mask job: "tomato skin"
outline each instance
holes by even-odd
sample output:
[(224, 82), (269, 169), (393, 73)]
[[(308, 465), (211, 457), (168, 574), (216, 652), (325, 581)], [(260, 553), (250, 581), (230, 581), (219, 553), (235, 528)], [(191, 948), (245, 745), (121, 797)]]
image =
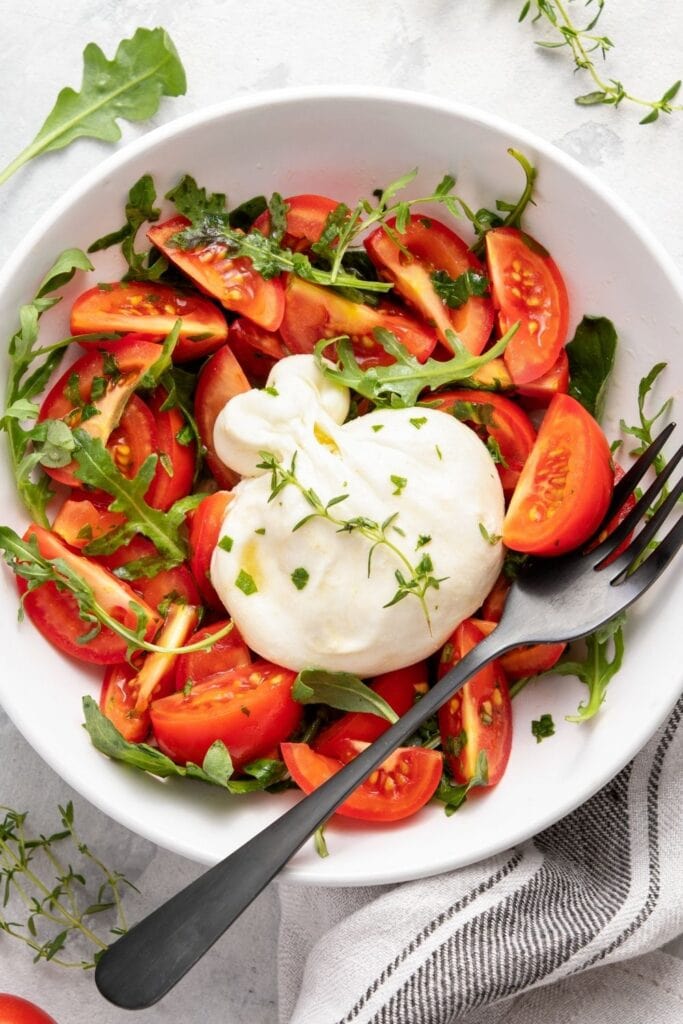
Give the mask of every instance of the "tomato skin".
[[(162, 570), (149, 577), (142, 576), (130, 581), (130, 585), (135, 592), (140, 595), (150, 607), (157, 609), (174, 595), (190, 605), (198, 605), (202, 603), (199, 591), (188, 565), (184, 563), (169, 569)], [(139, 535), (109, 555), (98, 556), (96, 560), (111, 572), (140, 559), (156, 557), (157, 553), (151, 541)]]
[(495, 622), (499, 622), (502, 616), (507, 597), (511, 584), (504, 574), (505, 573), (501, 573), (483, 603), (481, 611), (483, 620)]
[(450, 309), (435, 291), (430, 275), (434, 271), (443, 270), (454, 280), (469, 269), (484, 273), (484, 267), (460, 237), (435, 218), (411, 214), (405, 233), (396, 232), (396, 218), (388, 220), (387, 225), (396, 235), (401, 244), (412, 256), (411, 262), (381, 226), (364, 241), (365, 248), (376, 267), (393, 282), (398, 293), (430, 323), (435, 324), (439, 340), (450, 354), (452, 347), (446, 336), (447, 329), (455, 332), (474, 355), (482, 352), (490, 336), (494, 321), (492, 301), (486, 297), (471, 297), (460, 309)]
[(240, 367), (248, 379), (257, 386), (264, 386), (269, 373), (277, 361), (286, 356), (288, 352), (278, 334), (266, 331), (244, 317), (238, 319), (231, 325), (230, 338), (230, 347)]
[(232, 493), (225, 491), (218, 491), (204, 499), (188, 517), (189, 531), (190, 567), (205, 604), (214, 611), (224, 611), (224, 607), (210, 581), (210, 566), (213, 553), (219, 539), (221, 526), (229, 503), (232, 499)]
[[(377, 715), (359, 712), (348, 712), (320, 732), (313, 741), (313, 749), (317, 752), (332, 757), (337, 757), (339, 752), (339, 744), (348, 740), (372, 742), (385, 732), (390, 726), (389, 721)], [(428, 687), (428, 668), (425, 660), (414, 665), (377, 676), (369, 686), (383, 698), (400, 717), (412, 707), (418, 694), (426, 691)]]
[(284, 295), (283, 284), (279, 278), (266, 280), (254, 270), (250, 261), (247, 257), (225, 258), (225, 248), (217, 244), (198, 250), (184, 250), (170, 244), (170, 239), (189, 225), (189, 220), (181, 215), (161, 224), (152, 226), (147, 234), (150, 241), (170, 260), (192, 279), (202, 291), (218, 299), (225, 308), (248, 317), (267, 330), (275, 331), (279, 328), (284, 311)]
[[(179, 339), (173, 354), (173, 362), (184, 362), (204, 357), (217, 349), (228, 337), (228, 328), (224, 315), (208, 300), (158, 282), (136, 282), (132, 281), (98, 285), (81, 294), (75, 301), (71, 313), (71, 333), (75, 335), (110, 331), (135, 332), (160, 339), (169, 334), (178, 319), (182, 322)], [(99, 344), (96, 342), (83, 342), (86, 347)], [(192, 340), (197, 335), (209, 335), (198, 340)]]
[(497, 469), (507, 498), (513, 493), (522, 469), (533, 447), (536, 436), (536, 432), (528, 416), (513, 401), (493, 392), (484, 392), (476, 390), (463, 389), (437, 393), (429, 406), (444, 412), (452, 412), (458, 402), (469, 402), (477, 409), (490, 411), (490, 423), (481, 427), (469, 417), (463, 420), (483, 438), (490, 437), (496, 442), (507, 465), (497, 464)]
[(518, 387), (517, 391), (522, 400), (525, 407), (531, 409), (546, 408), (555, 395), (568, 392), (569, 384), (569, 362), (566, 349), (562, 348), (557, 360), (550, 369), (544, 375), (529, 383)]
[[(566, 648), (567, 643), (548, 643), (546, 644), (524, 645), (507, 652), (499, 658), (498, 662), (505, 673), (507, 679), (514, 681), (545, 672), (551, 669), (558, 661)], [(473, 618), (472, 622), (485, 636), (490, 634), (495, 628), (498, 623)]]
[(206, 449), (206, 462), (219, 487), (229, 489), (236, 483), (239, 477), (223, 464), (216, 454), (213, 437), (215, 422), (224, 405), (234, 396), (250, 390), (251, 385), (230, 347), (226, 345), (217, 351), (206, 363), (201, 370), (195, 394), (194, 407), (195, 417), (202, 441)]
[(560, 394), (553, 399), (543, 420), (533, 449), (522, 471), (503, 524), (503, 543), (514, 550), (540, 555), (559, 555), (579, 546), (588, 539), (599, 526), (607, 511), (613, 488), (613, 476), (609, 447), (602, 431), (591, 415), (572, 397)]
[(52, 528), (71, 548), (81, 549), (86, 547), (88, 543), (99, 538), (123, 523), (126, 518), (120, 513), (110, 512), (105, 508), (96, 506), (93, 502), (86, 498), (82, 500), (74, 500), (70, 498), (63, 503), (54, 521)]
[[(438, 720), (447, 762), (456, 781), (467, 784), (475, 774), (477, 758), (481, 750), (486, 753), (488, 768), (488, 787), (494, 786), (503, 775), (509, 758), (512, 740), (512, 717), (511, 704), (505, 674), (497, 662), (492, 662), (471, 677), (461, 690), (439, 709)], [(484, 638), (484, 632), (470, 619), (466, 619), (458, 627), (443, 649), (438, 669), (440, 679)], [(459, 753), (448, 752), (448, 744), (460, 739)]]
[(229, 749), (235, 768), (239, 769), (253, 759), (267, 755), (273, 747), (287, 739), (298, 726), (302, 717), (302, 706), (291, 697), (291, 690), (296, 673), (264, 661), (257, 661), (250, 665), (220, 673), (194, 686), (187, 695), (180, 691), (152, 703), (151, 712), (154, 734), (163, 752), (179, 763), (190, 761), (200, 765), (213, 741), (222, 740)]
[(280, 335), (291, 353), (311, 353), (319, 339), (347, 335), (351, 337), (356, 357), (363, 366), (393, 361), (373, 336), (373, 329), (383, 327), (395, 334), (399, 341), (420, 361), (427, 359), (436, 345), (436, 333), (417, 320), (385, 307), (373, 308), (360, 303), (355, 303), (321, 286), (304, 281), (292, 274), (287, 282), (285, 314), (280, 327)]
[(21, 997), (5, 993), (0, 993), (0, 1024), (58, 1024), (53, 1018), (35, 1004)]
[[(388, 822), (400, 820), (410, 816), (422, 808), (434, 794), (442, 775), (442, 758), (439, 752), (418, 747), (409, 747), (398, 749), (336, 809), (335, 815), (376, 822)], [(306, 743), (281, 743), (281, 750), (283, 759), (294, 781), (307, 794), (318, 788), (342, 768), (342, 761), (317, 752)], [(358, 751), (367, 744), (357, 743)]]
[[(284, 247), (297, 251), (305, 251), (320, 238), (327, 216), (340, 204), (336, 201), (324, 196), (313, 194), (302, 194), (286, 198), (285, 202), (288, 208), (286, 217), (287, 227), (283, 242)], [(270, 235), (270, 213), (266, 209), (254, 222), (253, 227), (265, 235)]]
[[(182, 444), (178, 439), (178, 434), (188, 423), (179, 407), (164, 409), (164, 405), (168, 399), (168, 394), (163, 387), (158, 387), (149, 398), (148, 402), (156, 427), (156, 453), (159, 457), (156, 471), (145, 497), (147, 504), (167, 512), (177, 500), (190, 494), (194, 480), (196, 465), (196, 445), (193, 439), (189, 444)], [(169, 463), (172, 470), (171, 476), (167, 469)]]
[(125, 662), (108, 667), (103, 678), (99, 704), (101, 712), (109, 719), (128, 742), (135, 743), (144, 742), (150, 734), (151, 722), (149, 711), (138, 713), (134, 710), (138, 692), (129, 685), (137, 676), (137, 670)]
[[(203, 682), (215, 675), (251, 664), (251, 656), (248, 648), (234, 623), (232, 630), (210, 649), (179, 655), (176, 662), (175, 675), (175, 688), (181, 691), (188, 681)], [(188, 639), (187, 644), (190, 645), (201, 641), (224, 628), (229, 620), (225, 619), (201, 629)]]
[(547, 374), (556, 362), (566, 341), (569, 318), (569, 302), (565, 283), (555, 263), (540, 245), (517, 228), (502, 227), (493, 229), (486, 234), (487, 259), (492, 285), (493, 302), (497, 310), (501, 334), (506, 332), (515, 322), (520, 321), (520, 327), (507, 346), (503, 357), (516, 384), (525, 385)]
[[(77, 639), (89, 631), (91, 624), (80, 619), (75, 598), (49, 581), (28, 592), (26, 581), (17, 576), (17, 585), (22, 596), (25, 611), (38, 630), (58, 649), (81, 661), (97, 664), (113, 664), (126, 661), (126, 641), (106, 627), (84, 645)], [(25, 540), (35, 536), (41, 554), (48, 559), (62, 558), (74, 571), (92, 587), (99, 603), (114, 617), (130, 628), (135, 628), (136, 618), (130, 608), (131, 601), (137, 603), (148, 616), (145, 638), (152, 640), (160, 624), (160, 616), (150, 607), (125, 583), (114, 576), (99, 564), (70, 550), (56, 534), (32, 523), (24, 535)]]
[[(610, 520), (603, 531), (599, 535), (596, 541), (596, 546), (604, 540), (620, 525), (636, 505), (636, 495), (632, 492), (621, 507)], [(619, 556), (628, 546), (633, 536), (633, 530), (604, 562), (605, 567), (615, 561)], [(622, 479), (625, 474), (621, 466), (617, 462), (614, 465), (614, 484), (616, 485)]]

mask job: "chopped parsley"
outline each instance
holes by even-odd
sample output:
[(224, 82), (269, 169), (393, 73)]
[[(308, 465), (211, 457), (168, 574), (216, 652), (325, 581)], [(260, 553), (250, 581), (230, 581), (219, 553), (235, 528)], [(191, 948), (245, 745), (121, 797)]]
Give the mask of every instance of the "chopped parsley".
[(485, 526), (482, 522), (478, 522), (479, 529), (482, 536), (489, 544), (493, 546), (499, 543), (503, 536), (489, 533)]
[(292, 582), (297, 590), (303, 590), (309, 581), (309, 572), (303, 567), (298, 567), (292, 572), (291, 577)]
[(417, 429), (421, 429), (421, 427), (427, 423), (427, 417), (414, 417), (416, 418), (411, 418), (409, 422)]
[(543, 739), (551, 737), (555, 734), (555, 725), (551, 714), (545, 713), (537, 720), (532, 720), (531, 725), (531, 730), (532, 734), (536, 739), (537, 743), (541, 743)]
[(390, 477), (391, 483), (395, 486), (395, 490), (391, 493), (394, 495), (400, 495), (407, 485), (407, 478), (392, 474)]
[(266, 531), (267, 530), (263, 527), (256, 529), (254, 532), (259, 535), (265, 535)]
[(494, 462), (499, 465), (507, 469), (509, 465), (502, 454), (498, 441), (493, 436), (489, 436), (486, 443), (487, 448)]
[(243, 592), (247, 597), (259, 591), (252, 576), (242, 569), (241, 569), (235, 581), (235, 586)]
[(439, 460), (442, 460), (443, 456), (441, 451), (438, 445), (435, 445), (435, 450)]
[(437, 294), (448, 307), (454, 309), (461, 308), (472, 296), (488, 296), (489, 282), (485, 275), (475, 270), (469, 269), (456, 278), (452, 278), (446, 271), (440, 270), (434, 271), (431, 275), (431, 282)]
[(273, 386), (266, 386), (263, 390), (270, 395), (276, 397), (280, 396), (278, 390)]
[(220, 539), (218, 543), (218, 547), (227, 552), (229, 552), (232, 550), (234, 541), (232, 537), (225, 535)]
[(429, 535), (420, 535), (416, 544), (416, 550), (430, 543), (433, 538)]
[(384, 426), (384, 424), (373, 424), (371, 429), (375, 432), (379, 432)]

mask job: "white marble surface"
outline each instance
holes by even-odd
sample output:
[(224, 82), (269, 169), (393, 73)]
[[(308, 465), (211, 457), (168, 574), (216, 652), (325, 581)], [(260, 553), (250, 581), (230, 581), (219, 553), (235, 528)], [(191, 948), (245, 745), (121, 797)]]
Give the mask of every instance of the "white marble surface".
[[(461, 100), (505, 116), (549, 139), (593, 170), (649, 223), (683, 271), (683, 205), (680, 200), (683, 159), (683, 113), (650, 127), (639, 127), (634, 109), (581, 108), (572, 104), (572, 94), (589, 90), (561, 54), (534, 49), (532, 27), (516, 23), (521, 0), (341, 0), (249, 1), (194, 0), (192, 7), (155, 0), (71, 0), (61, 6), (47, 0), (0, 0), (0, 98), (0, 164), (4, 165), (33, 137), (61, 85), (79, 85), (82, 46), (95, 39), (110, 55), (118, 41), (140, 25), (163, 25), (171, 33), (188, 71), (188, 95), (164, 102), (154, 124), (236, 94), (267, 88), (335, 83), (402, 86)], [(276, 1018), (277, 900), (269, 890), (166, 1001), (136, 1018), (144, 1022), (204, 1020), (205, 1024), (271, 1024)], [(36, 829), (50, 829), (55, 805), (73, 796), (82, 835), (114, 866), (126, 872), (143, 893), (128, 903), (135, 918), (195, 876), (197, 867), (134, 836), (76, 797), (37, 757), (0, 711), (0, 803), (30, 810)], [(683, 38), (683, 4), (678, 0), (608, 0), (603, 29), (618, 44), (608, 72), (642, 93), (657, 95), (681, 75), (680, 43)], [(84, 139), (66, 150), (35, 161), (0, 189), (0, 263), (7, 259), (26, 230), (63, 190), (110, 151), (109, 147)], [(0, 988), (36, 999), (62, 1024), (115, 1024), (132, 1018), (100, 1001), (89, 976), (60, 971), (48, 965), (33, 966), (23, 947), (0, 935)], [(144, 132), (148, 126), (124, 126), (123, 142)]]

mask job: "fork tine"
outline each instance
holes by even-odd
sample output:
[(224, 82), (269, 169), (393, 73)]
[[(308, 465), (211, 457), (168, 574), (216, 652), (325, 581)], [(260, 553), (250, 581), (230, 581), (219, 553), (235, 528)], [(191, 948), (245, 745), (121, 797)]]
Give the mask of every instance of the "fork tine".
[[(590, 552), (596, 568), (601, 568), (602, 561), (622, 543), (645, 515), (648, 509), (654, 502), (683, 456), (683, 445), (671, 458), (667, 465), (658, 475), (623, 521), (609, 534), (601, 544)], [(621, 484), (627, 479), (628, 474), (622, 479)], [(645, 454), (650, 454), (653, 446)]]
[(676, 523), (656, 548), (635, 571), (626, 577), (623, 582), (615, 587), (616, 592), (621, 593), (626, 587), (629, 595), (629, 602), (634, 600), (647, 590), (663, 572), (674, 557), (683, 543), (683, 515), (681, 515)]
[(610, 563), (610, 568), (618, 570), (611, 582), (616, 584), (637, 561), (673, 510), (683, 492), (683, 477), (673, 489), (661, 505), (626, 549), (614, 562)]
[(608, 512), (605, 517), (605, 521), (609, 521), (621, 508), (629, 496), (635, 489), (663, 447), (675, 428), (675, 423), (671, 423), (660, 432), (653, 442), (630, 468), (615, 487)]

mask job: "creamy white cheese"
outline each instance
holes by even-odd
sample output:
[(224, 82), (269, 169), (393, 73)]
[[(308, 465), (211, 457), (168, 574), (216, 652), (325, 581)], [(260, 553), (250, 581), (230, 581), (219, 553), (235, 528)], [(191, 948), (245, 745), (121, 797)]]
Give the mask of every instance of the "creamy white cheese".
[[(311, 355), (284, 358), (274, 367), (265, 390), (255, 390), (233, 397), (216, 420), (214, 443), (220, 459), (244, 477), (234, 490), (220, 534), (229, 540), (215, 550), (211, 566), (211, 581), (250, 647), (263, 657), (294, 670), (311, 667), (348, 671), (366, 677), (416, 662), (441, 647), (457, 624), (476, 610), (490, 590), (502, 564), (503, 493), (496, 468), (486, 448), (473, 431), (448, 414), (426, 408), (378, 410), (343, 424), (349, 408), (349, 392), (325, 379)], [(412, 593), (386, 608), (400, 588), (397, 569), (408, 582), (416, 576), (441, 581), (425, 591), (423, 602)], [(294, 458), (295, 483), (286, 483), (273, 498), (273, 472), (259, 468), (265, 451), (289, 472)], [(311, 487), (323, 505), (345, 494), (345, 499), (327, 508), (336, 523), (316, 516), (294, 531), (296, 524), (315, 510), (302, 492)], [(358, 529), (343, 529), (344, 523), (359, 519), (382, 526), (392, 516), (382, 535), (391, 543), (375, 544)]]

